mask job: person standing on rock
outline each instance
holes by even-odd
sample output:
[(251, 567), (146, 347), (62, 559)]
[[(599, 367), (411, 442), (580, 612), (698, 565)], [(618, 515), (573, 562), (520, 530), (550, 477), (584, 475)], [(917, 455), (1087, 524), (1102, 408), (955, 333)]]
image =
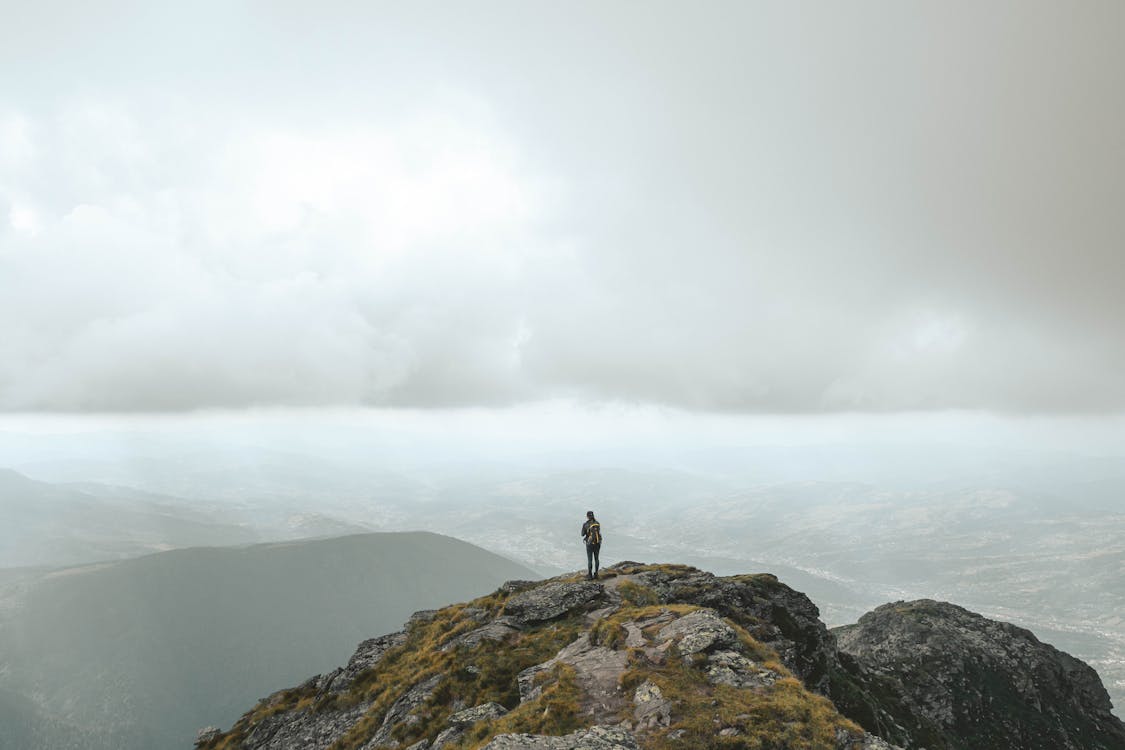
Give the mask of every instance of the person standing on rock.
[(596, 519), (592, 510), (586, 513), (587, 519), (581, 528), (581, 534), (586, 546), (588, 566), (587, 580), (596, 579), (600, 565), (599, 554), (602, 541), (602, 536), (600, 524)]

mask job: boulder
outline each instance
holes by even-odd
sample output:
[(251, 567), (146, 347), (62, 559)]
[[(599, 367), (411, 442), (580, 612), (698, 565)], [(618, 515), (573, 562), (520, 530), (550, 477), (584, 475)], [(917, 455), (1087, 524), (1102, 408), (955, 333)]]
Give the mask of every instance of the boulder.
[(502, 642), (512, 634), (519, 632), (518, 623), (511, 617), (501, 617), (478, 628), (456, 637), (442, 646), (440, 650), (445, 651), (460, 647), (474, 648), (484, 641)]
[(671, 718), (672, 704), (665, 699), (659, 687), (650, 681), (645, 680), (634, 692), (633, 702), (635, 707), (634, 714), (637, 729), (642, 730), (669, 726)]
[(509, 598), (504, 608), (504, 614), (521, 626), (555, 619), (597, 599), (603, 594), (603, 585), (593, 582), (553, 582), (518, 593)]
[(737, 652), (724, 650), (709, 654), (705, 669), (708, 681), (712, 684), (743, 688), (761, 688), (771, 686), (782, 676)]
[(681, 655), (685, 657), (718, 648), (730, 648), (738, 646), (738, 638), (733, 628), (711, 609), (701, 609), (689, 613), (671, 622), (660, 630), (657, 639), (661, 641), (677, 640), (677, 647)]
[(981, 750), (1078, 750), (1120, 750), (1125, 747), (1125, 725), (1113, 715), (1110, 699), (1096, 672), (1086, 664), (1037, 639), (1031, 632), (1007, 623), (993, 621), (956, 605), (928, 600), (887, 604), (861, 617), (857, 624), (834, 630), (840, 648), (875, 673), (892, 679), (915, 712), (939, 727), (949, 748)]

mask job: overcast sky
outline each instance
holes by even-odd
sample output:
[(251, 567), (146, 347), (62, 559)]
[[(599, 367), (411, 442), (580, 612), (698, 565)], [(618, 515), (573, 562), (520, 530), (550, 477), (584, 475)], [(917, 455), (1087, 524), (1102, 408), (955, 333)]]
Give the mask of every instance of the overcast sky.
[(0, 0), (0, 409), (10, 412), (137, 412), (268, 406), (499, 406), (551, 399), (648, 404), (700, 411), (795, 413), (963, 409), (1026, 414), (1121, 412), (1125, 404), (1125, 5), (1119, 2), (555, 2), (392, 3), (298, 2), (96, 3)]

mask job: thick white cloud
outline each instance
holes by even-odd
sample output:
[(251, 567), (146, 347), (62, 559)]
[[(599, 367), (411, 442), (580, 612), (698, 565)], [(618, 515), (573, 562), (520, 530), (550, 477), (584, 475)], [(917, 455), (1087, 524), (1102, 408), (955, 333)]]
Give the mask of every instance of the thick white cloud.
[(155, 411), (258, 405), (490, 405), (555, 397), (652, 402), (705, 410), (790, 412), (961, 408), (1037, 412), (1118, 410), (1125, 406), (1125, 252), (1125, 55), (1114, 34), (1125, 12), (1113, 4), (1076, 14), (1051, 5), (912, 7), (876, 2), (809, 13), (787, 5), (717, 4), (690, 11), (679, 6), (573, 5), (566, 10), (505, 3), (470, 13), (458, 6), (209, 8), (128, 14), (109, 27), (85, 10), (25, 15), (0, 35), (0, 70), (0, 110), (0, 409)]
[[(536, 198), (534, 185), (521, 177), (512, 157), (485, 130), (443, 119), (408, 122), (399, 128), (306, 133), (248, 126), (209, 135), (205, 142), (178, 142), (126, 112), (74, 108), (33, 126), (21, 171), (7, 174), (0, 188), (12, 205), (0, 252), (0, 391), (6, 409), (134, 410), (275, 404), (501, 401), (524, 397), (516, 352), (521, 334), (517, 276)], [(59, 174), (64, 182), (36, 184), (35, 174)], [(108, 121), (121, 140), (101, 142)]]

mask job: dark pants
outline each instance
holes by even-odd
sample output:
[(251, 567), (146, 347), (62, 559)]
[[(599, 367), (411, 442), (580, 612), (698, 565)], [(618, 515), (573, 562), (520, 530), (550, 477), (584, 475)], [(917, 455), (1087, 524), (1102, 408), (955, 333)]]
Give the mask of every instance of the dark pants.
[(588, 575), (593, 575), (598, 572), (600, 564), (599, 560), (600, 544), (595, 545), (587, 544), (586, 549), (588, 561)]

